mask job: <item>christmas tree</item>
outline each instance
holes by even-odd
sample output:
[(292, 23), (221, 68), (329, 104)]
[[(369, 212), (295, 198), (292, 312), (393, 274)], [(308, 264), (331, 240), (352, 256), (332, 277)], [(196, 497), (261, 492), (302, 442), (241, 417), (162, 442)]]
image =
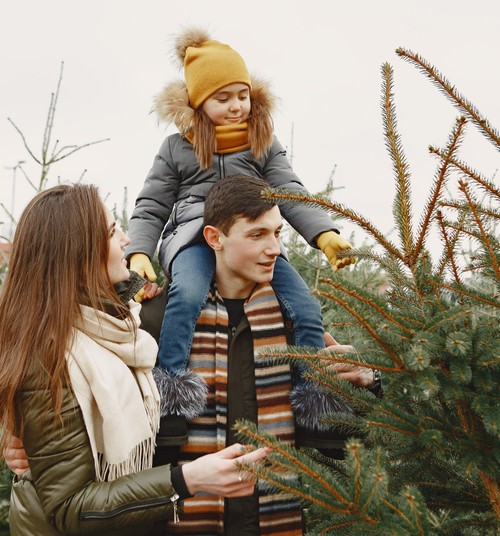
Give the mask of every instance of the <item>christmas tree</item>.
[[(383, 64), (382, 108), (386, 143), (393, 165), (396, 188), (393, 209), (398, 242), (390, 241), (369, 221), (351, 209), (322, 197), (303, 198), (290, 192), (271, 190), (265, 194), (279, 202), (300, 202), (323, 206), (333, 214), (358, 224), (374, 241), (374, 247), (357, 249), (358, 258), (373, 265), (385, 274), (388, 289), (356, 284), (356, 278), (321, 278), (316, 293), (336, 305), (337, 313), (335, 336), (344, 342), (342, 327), (363, 332), (363, 341), (352, 354), (328, 354), (321, 358), (306, 349), (293, 349), (278, 358), (307, 362), (309, 379), (347, 401), (357, 413), (323, 415), (324, 425), (349, 430), (345, 461), (330, 460), (313, 451), (299, 451), (260, 433), (256, 427), (242, 422), (239, 428), (244, 437), (256, 444), (273, 447), (267, 466), (247, 468), (262, 480), (300, 498), (307, 510), (309, 534), (390, 535), (469, 535), (498, 534), (500, 526), (500, 415), (499, 392), (500, 366), (499, 321), (499, 237), (497, 229), (500, 192), (492, 181), (460, 160), (459, 151), (468, 123), (476, 126), (488, 141), (500, 150), (500, 135), (439, 71), (419, 55), (400, 48), (396, 53), (422, 71), (461, 110), (444, 148), (429, 148), (439, 162), (424, 212), (416, 226), (412, 209), (409, 168), (397, 128), (393, 89), (393, 67)], [(382, 371), (384, 395), (381, 399), (336, 377), (327, 367), (334, 362), (351, 363)], [(432, 259), (425, 245), (437, 231), (444, 248), (440, 259)], [(262, 358), (277, 359), (271, 352)]]

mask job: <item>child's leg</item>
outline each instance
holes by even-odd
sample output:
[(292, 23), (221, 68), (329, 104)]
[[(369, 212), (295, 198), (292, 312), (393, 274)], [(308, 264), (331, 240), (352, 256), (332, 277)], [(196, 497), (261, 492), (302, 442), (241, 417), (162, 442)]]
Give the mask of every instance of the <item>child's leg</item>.
[(320, 303), (311, 293), (307, 285), (295, 269), (283, 257), (279, 256), (276, 261), (274, 275), (271, 284), (281, 305), (285, 308), (293, 324), (294, 346), (303, 346), (325, 348), (323, 322)]
[(190, 352), (197, 320), (206, 302), (215, 267), (215, 258), (212, 250), (206, 243), (197, 243), (183, 250), (177, 255), (172, 264), (171, 276), (172, 280), (168, 293), (168, 300), (164, 316), (160, 335), (158, 356), (159, 366), (166, 369), (170, 372), (176, 372), (185, 370)]

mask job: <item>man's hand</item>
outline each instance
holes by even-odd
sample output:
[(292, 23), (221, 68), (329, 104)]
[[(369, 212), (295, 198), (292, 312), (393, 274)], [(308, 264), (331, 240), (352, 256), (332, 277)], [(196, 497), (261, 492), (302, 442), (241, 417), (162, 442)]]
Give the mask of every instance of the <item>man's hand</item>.
[[(150, 260), (146, 254), (142, 253), (136, 253), (131, 256), (129, 262), (129, 268), (148, 280), (150, 282), (156, 281), (157, 277)], [(135, 301), (139, 303), (144, 299), (148, 299), (154, 296), (149, 296), (150, 292), (146, 292), (145, 287), (138, 292), (134, 297)]]
[(3, 451), (3, 456), (8, 467), (13, 472), (18, 476), (22, 476), (29, 468), (27, 456), (25, 450), (24, 450), (22, 441), (15, 436), (11, 435), (6, 446)]
[(340, 269), (356, 262), (356, 257), (347, 257), (337, 258), (337, 252), (342, 251), (347, 251), (352, 249), (352, 246), (344, 239), (340, 235), (333, 231), (328, 231), (319, 235), (317, 239), (317, 245), (323, 252), (331, 264), (334, 273)]
[[(371, 387), (374, 383), (374, 375), (373, 370), (353, 364), (347, 363), (335, 363), (327, 365), (329, 370), (337, 372), (338, 377), (347, 381), (358, 387)], [(322, 353), (329, 353), (338, 354), (351, 353), (355, 351), (354, 347), (350, 345), (340, 345), (328, 332), (323, 335), (327, 346)]]

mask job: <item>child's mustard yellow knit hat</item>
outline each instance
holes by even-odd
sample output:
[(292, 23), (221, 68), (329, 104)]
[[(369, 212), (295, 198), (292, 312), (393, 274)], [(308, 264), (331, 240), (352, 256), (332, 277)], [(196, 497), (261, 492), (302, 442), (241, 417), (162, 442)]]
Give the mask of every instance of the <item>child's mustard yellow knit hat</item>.
[(185, 81), (191, 107), (195, 109), (199, 108), (207, 98), (221, 88), (234, 83), (243, 83), (251, 88), (251, 78), (244, 61), (240, 54), (226, 44), (214, 40), (210, 40), (210, 36), (203, 30), (197, 29), (190, 29), (179, 36), (176, 40), (175, 50), (179, 59), (184, 63)]

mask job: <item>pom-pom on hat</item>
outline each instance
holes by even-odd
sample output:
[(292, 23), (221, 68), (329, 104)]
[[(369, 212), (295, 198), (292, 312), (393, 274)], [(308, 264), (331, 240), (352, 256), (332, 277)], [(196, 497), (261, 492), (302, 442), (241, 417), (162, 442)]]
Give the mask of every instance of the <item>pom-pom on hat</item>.
[(188, 29), (176, 39), (175, 50), (178, 59), (183, 62), (185, 74), (185, 81), (190, 104), (194, 109), (198, 109), (208, 97), (223, 87), (236, 83), (244, 83), (251, 89), (251, 79), (244, 61), (240, 54), (226, 44), (211, 39), (206, 31), (198, 29)]

